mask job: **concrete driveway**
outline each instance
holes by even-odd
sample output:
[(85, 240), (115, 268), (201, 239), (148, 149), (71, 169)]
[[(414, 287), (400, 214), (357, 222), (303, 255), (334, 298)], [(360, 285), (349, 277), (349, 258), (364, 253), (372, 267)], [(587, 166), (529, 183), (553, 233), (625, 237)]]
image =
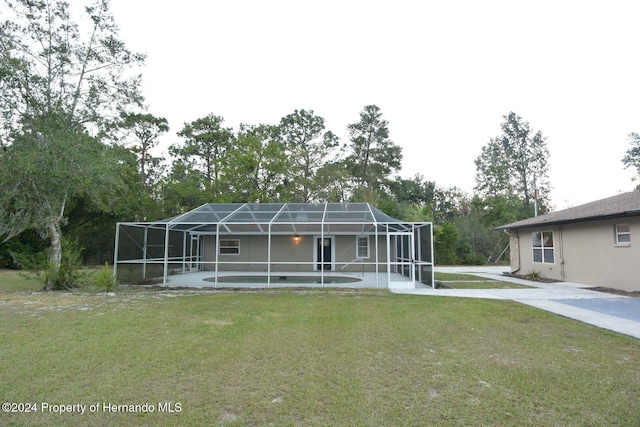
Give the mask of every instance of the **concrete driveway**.
[(640, 339), (640, 298), (633, 298), (586, 289), (592, 286), (571, 282), (541, 283), (510, 277), (502, 274), (509, 271), (509, 266), (457, 266), (455, 267), (436, 267), (435, 272), (458, 273), (466, 273), (493, 280), (509, 282), (530, 286), (530, 289), (423, 289), (393, 289), (391, 292), (418, 295), (502, 299), (507, 299), (538, 308), (566, 317), (599, 327), (635, 337)]

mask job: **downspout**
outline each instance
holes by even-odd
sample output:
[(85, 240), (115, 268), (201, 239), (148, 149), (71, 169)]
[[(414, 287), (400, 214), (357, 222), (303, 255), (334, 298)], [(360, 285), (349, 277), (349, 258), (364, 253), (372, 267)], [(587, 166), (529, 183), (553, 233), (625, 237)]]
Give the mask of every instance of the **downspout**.
[(559, 260), (560, 266), (560, 273), (561, 281), (565, 281), (565, 262), (564, 258), (563, 241), (563, 232), (562, 225), (558, 225), (559, 244), (559, 248), (560, 256)]

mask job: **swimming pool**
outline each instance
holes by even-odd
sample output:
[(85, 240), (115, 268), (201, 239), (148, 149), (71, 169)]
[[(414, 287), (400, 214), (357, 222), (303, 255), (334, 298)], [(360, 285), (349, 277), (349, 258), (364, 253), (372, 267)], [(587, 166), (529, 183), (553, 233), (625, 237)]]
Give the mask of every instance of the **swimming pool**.
[[(324, 276), (324, 282), (320, 276), (300, 276), (272, 275), (270, 282), (272, 284), (322, 284), (340, 284), (361, 282), (360, 278), (340, 276)], [(219, 276), (217, 280), (220, 283), (249, 283), (254, 284), (259, 283), (268, 284), (268, 276), (264, 275), (234, 275), (232, 276)], [(205, 278), (204, 281), (214, 282), (216, 281), (215, 277)]]

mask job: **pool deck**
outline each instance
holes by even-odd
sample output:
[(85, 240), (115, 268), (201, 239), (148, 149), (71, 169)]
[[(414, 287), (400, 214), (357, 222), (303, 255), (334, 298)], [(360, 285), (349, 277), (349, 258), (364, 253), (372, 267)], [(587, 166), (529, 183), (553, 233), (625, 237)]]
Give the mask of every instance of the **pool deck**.
[[(361, 279), (357, 282), (343, 283), (320, 283), (296, 282), (294, 277), (299, 276), (307, 277), (312, 276), (321, 277), (320, 272), (271, 272), (272, 277), (287, 276), (287, 282), (280, 281), (269, 284), (265, 282), (259, 283), (233, 282), (216, 283), (211, 280), (217, 274), (212, 271), (200, 271), (170, 275), (167, 280), (167, 287), (210, 288), (264, 288), (309, 287), (320, 287), (363, 289), (379, 288), (388, 289), (388, 273), (346, 273), (328, 272), (324, 273), (324, 278), (336, 277)], [(227, 271), (218, 273), (218, 277), (241, 276), (266, 276), (266, 272), (248, 272), (240, 271), (234, 272)], [(402, 282), (407, 279), (398, 274), (392, 273), (392, 279)], [(427, 287), (422, 284), (418, 287)]]

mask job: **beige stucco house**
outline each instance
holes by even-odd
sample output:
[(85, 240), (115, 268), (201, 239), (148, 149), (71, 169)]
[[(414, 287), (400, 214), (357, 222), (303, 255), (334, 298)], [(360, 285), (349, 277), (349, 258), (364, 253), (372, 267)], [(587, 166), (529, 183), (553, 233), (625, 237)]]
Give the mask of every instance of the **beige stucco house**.
[(536, 272), (546, 278), (630, 291), (640, 291), (640, 191), (633, 191), (571, 208), (497, 227), (510, 235), (510, 256), (512, 273), (525, 274)]

